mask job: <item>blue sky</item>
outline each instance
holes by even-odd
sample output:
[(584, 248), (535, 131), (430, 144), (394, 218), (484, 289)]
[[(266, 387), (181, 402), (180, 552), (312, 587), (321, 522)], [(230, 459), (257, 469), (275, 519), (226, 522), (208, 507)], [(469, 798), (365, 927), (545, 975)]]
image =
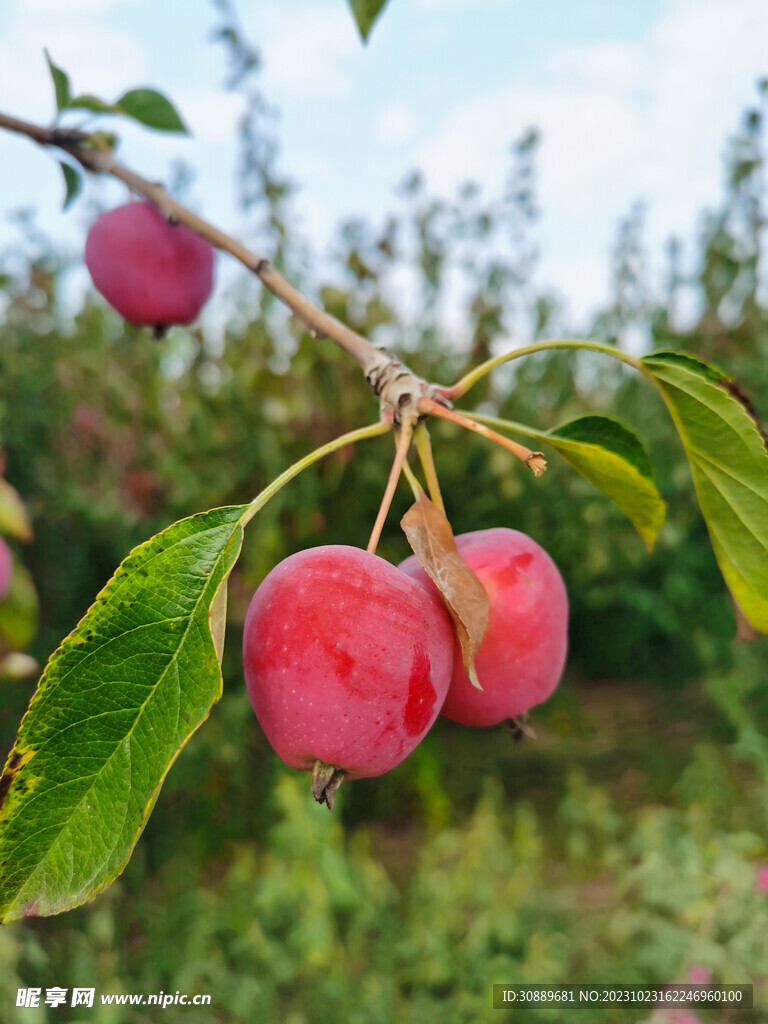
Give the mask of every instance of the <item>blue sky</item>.
[[(262, 48), (264, 90), (280, 112), (281, 167), (302, 186), (297, 201), (304, 233), (321, 262), (335, 221), (362, 212), (377, 217), (393, 205), (393, 189), (412, 167), (422, 166), (433, 189), (450, 195), (464, 178), (474, 177), (490, 190), (499, 187), (507, 170), (509, 146), (530, 125), (541, 127), (540, 186), (542, 263), (538, 277), (567, 298), (575, 321), (583, 323), (608, 292), (608, 259), (618, 221), (638, 199), (646, 203), (653, 276), (661, 273), (661, 245), (670, 232), (693, 238), (702, 207), (715, 204), (721, 193), (723, 147), (745, 106), (753, 101), (755, 79), (768, 73), (768, 4), (761, 0), (539, 0), (391, 0), (367, 47), (361, 46), (344, 0), (241, 0), (237, 5), (248, 36)], [(174, 155), (182, 156), (199, 170), (194, 192), (200, 210), (237, 234), (238, 224), (233, 198), (235, 124), (240, 110), (238, 98), (223, 92), (223, 55), (207, 38), (218, 17), (207, 0), (4, 0), (0, 5), (0, 108), (40, 122), (52, 117), (51, 91), (42, 56), (43, 45), (70, 72), (75, 88), (111, 97), (132, 86), (151, 83), (174, 97), (195, 134), (191, 141), (126, 129), (121, 159), (148, 175), (163, 178)], [(61, 186), (56, 165), (28, 143), (0, 135), (0, 191), (5, 209), (35, 203), (50, 234), (78, 245), (87, 207), (60, 214)], [(0, 221), (0, 244), (7, 243), (11, 229)], [(124, 194), (114, 185), (106, 194), (120, 203)]]

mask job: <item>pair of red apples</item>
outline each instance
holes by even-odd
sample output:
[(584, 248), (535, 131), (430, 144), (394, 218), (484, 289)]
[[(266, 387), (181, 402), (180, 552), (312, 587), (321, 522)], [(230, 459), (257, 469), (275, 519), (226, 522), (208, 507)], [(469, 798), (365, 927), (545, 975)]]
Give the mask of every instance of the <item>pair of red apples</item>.
[(467, 726), (489, 726), (522, 714), (546, 699), (558, 684), (566, 657), (568, 602), (562, 578), (550, 556), (531, 538), (513, 529), (495, 528), (456, 537), (457, 550), (485, 587), (490, 603), (489, 622), (474, 662), (482, 691), (473, 686), (465, 670), (456, 633), (440, 593), (413, 555), (397, 567), (377, 556), (349, 546), (326, 546), (305, 550), (284, 560), (265, 578), (251, 602), (245, 624), (243, 650), (245, 679), (250, 699), (263, 730), (280, 759), (294, 768), (316, 771), (318, 763), (350, 779), (380, 775), (398, 765), (425, 736), (439, 714)]
[[(378, 776), (399, 764), (425, 736), (439, 714), (469, 726), (488, 726), (522, 714), (549, 697), (560, 679), (566, 656), (568, 605), (564, 582), (550, 557), (532, 538), (502, 527), (456, 537), (458, 552), (483, 583), (490, 600), (489, 622), (475, 659), (481, 691), (472, 685), (466, 673), (454, 626), (440, 594), (414, 556), (396, 567), (373, 554), (348, 546), (324, 546), (294, 554), (275, 568), (256, 591), (246, 619), (243, 651), (246, 686), (258, 719), (276, 753), (289, 766), (312, 771), (315, 796), (331, 805), (340, 779)], [(98, 217), (88, 236), (85, 259), (96, 287), (127, 321), (160, 329), (172, 323), (188, 324), (198, 315), (212, 289), (214, 252), (208, 243), (181, 225), (173, 225), (149, 202), (132, 202)]]

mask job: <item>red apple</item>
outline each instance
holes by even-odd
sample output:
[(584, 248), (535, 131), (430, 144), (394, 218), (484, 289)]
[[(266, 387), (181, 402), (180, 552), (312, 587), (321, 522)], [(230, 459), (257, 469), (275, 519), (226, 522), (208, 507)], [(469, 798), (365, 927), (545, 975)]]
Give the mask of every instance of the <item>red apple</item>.
[[(245, 622), (243, 652), (245, 679), (249, 697), (265, 734), (279, 757), (291, 767), (314, 771), (326, 769), (328, 776), (355, 778), (377, 776), (395, 767), (415, 748), (432, 725), (446, 697), (453, 667), (453, 626), (441, 600), (382, 558), (350, 546), (324, 546), (293, 554), (273, 569), (254, 594)], [(315, 791), (316, 797), (333, 805), (333, 792)]]
[(152, 203), (137, 200), (104, 213), (92, 225), (86, 242), (85, 261), (96, 288), (125, 319), (134, 324), (161, 327), (171, 324), (188, 324), (196, 318), (211, 293), (213, 282), (214, 250), (209, 243), (182, 225), (171, 225)]
[[(568, 615), (568, 600), (562, 577), (549, 555), (533, 539), (518, 531), (505, 528), (495, 528), (456, 536), (457, 548), (462, 558), (479, 577), (490, 598), (490, 614), (487, 628), (476, 655), (475, 665), (482, 692), (472, 685), (464, 668), (457, 640), (453, 675), (449, 692), (441, 712), (447, 718), (470, 726), (488, 726), (524, 713), (548, 698), (559, 682), (566, 659)], [(401, 570), (437, 592), (436, 587), (412, 555), (399, 566)]]
[(11, 584), (13, 573), (13, 560), (11, 552), (5, 541), (0, 536), (0, 600), (3, 600), (7, 595)]

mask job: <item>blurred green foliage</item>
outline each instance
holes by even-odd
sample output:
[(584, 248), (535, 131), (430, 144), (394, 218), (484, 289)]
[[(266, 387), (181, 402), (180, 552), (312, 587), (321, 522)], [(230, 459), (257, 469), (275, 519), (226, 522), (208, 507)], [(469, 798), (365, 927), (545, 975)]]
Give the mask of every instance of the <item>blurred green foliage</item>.
[[(535, 482), (506, 453), (441, 422), (432, 429), (438, 471), (455, 533), (507, 524), (528, 532), (554, 556), (568, 585), (572, 611), (569, 672), (556, 696), (532, 716), (539, 739), (517, 745), (501, 730), (465, 730), (443, 721), (397, 772), (343, 787), (334, 816), (311, 802), (307, 780), (284, 771), (268, 748), (243, 693), (239, 632), (252, 591), (272, 566), (295, 550), (322, 543), (366, 544), (392, 458), (391, 437), (339, 452), (290, 483), (251, 524), (230, 588), (224, 698), (175, 764), (129, 868), (95, 903), (55, 919), (14, 924), (0, 932), (2, 1021), (144, 1022), (153, 1019), (137, 1009), (14, 1009), (17, 986), (95, 986), (99, 992), (211, 992), (212, 1009), (167, 1008), (161, 1018), (170, 1022), (479, 1021), (489, 1019), (493, 982), (679, 981), (702, 965), (720, 982), (755, 982), (755, 1004), (768, 999), (768, 896), (756, 892), (755, 868), (768, 859), (768, 696), (765, 641), (734, 647), (734, 614), (712, 555), (681, 449), (660, 401), (647, 384), (609, 360), (558, 351), (531, 358), (477, 385), (466, 402), (545, 429), (587, 411), (621, 415), (647, 443), (671, 514), (652, 557), (619, 511), (552, 453), (548, 473)], [(40, 595), (40, 629), (29, 649), (43, 660), (73, 625), (132, 546), (185, 514), (249, 498), (306, 451), (378, 415), (358, 368), (330, 343), (312, 339), (246, 276), (229, 286), (225, 321), (155, 339), (124, 324), (92, 294), (73, 312), (67, 286), (73, 260), (55, 252), (29, 216), (20, 220), (19, 250), (5, 255), (0, 320), (0, 419), (7, 478), (25, 498), (34, 529), (34, 543), (15, 546)], [(340, 226), (331, 257), (312, 269), (291, 221), (291, 186), (277, 171), (268, 110), (258, 87), (258, 56), (240, 36), (223, 0), (220, 40), (231, 55), (231, 85), (247, 95), (240, 174), (244, 218), (255, 244), (334, 314), (378, 342), (398, 348), (416, 371), (447, 384), (500, 346), (568, 333), (561, 300), (535, 283), (535, 132), (514, 146), (507, 188), (494, 198), (468, 183), (451, 202), (434, 199), (418, 173), (402, 184), (394, 214), (378, 226), (359, 219)], [(759, 273), (764, 150), (762, 109), (754, 109), (731, 142), (725, 195), (684, 262), (681, 242), (670, 242), (667, 289), (660, 298), (646, 289), (641, 207), (620, 226), (613, 264), (614, 297), (593, 324), (592, 335), (620, 346), (640, 330), (650, 346), (678, 348), (716, 362), (738, 379), (760, 413), (768, 414), (768, 311)], [(0, 739), (7, 750), (32, 691), (29, 683), (7, 681), (0, 704)], [(411, 499), (400, 489), (379, 552), (396, 562), (409, 552), (396, 523)], [(564, 1022), (593, 1018), (561, 1010)], [(739, 1021), (767, 1019), (742, 1011)]]

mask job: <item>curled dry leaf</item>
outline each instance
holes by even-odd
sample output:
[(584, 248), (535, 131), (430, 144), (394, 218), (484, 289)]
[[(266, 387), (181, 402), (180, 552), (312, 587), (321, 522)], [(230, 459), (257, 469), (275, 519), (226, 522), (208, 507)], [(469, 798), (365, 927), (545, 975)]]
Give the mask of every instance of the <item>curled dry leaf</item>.
[(466, 671), (474, 686), (481, 689), (474, 665), (474, 658), (486, 629), (490, 608), (488, 596), (478, 577), (460, 557), (448, 518), (423, 492), (402, 519), (401, 525), (417, 559), (441, 593), (455, 624)]

